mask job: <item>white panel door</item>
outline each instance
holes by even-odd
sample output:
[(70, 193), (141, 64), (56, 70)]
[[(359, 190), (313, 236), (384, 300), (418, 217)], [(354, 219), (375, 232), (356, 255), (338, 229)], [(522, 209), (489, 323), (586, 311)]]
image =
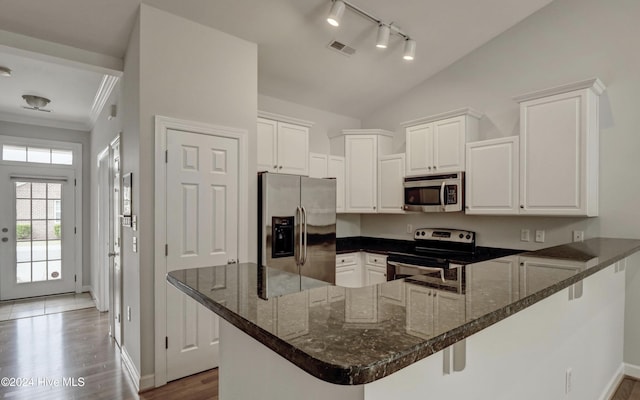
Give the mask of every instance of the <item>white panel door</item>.
[(448, 172), (463, 171), (465, 168), (465, 116), (461, 116), (434, 122), (433, 127), (433, 146), (434, 152), (433, 156), (434, 172)]
[(257, 127), (257, 171), (264, 171), (275, 172), (278, 170), (277, 151), (277, 133), (278, 125), (277, 121), (262, 118), (258, 118)]
[(378, 193), (378, 213), (404, 213), (403, 204), (404, 206), (404, 195), (403, 180), (405, 173), (405, 154), (395, 154), (387, 156), (380, 156), (378, 163), (378, 180), (379, 184)]
[(278, 172), (283, 173), (301, 175), (308, 175), (309, 131), (307, 127), (286, 123), (278, 122), (278, 141), (277, 145), (278, 163)]
[[(167, 272), (176, 270), (227, 264), (228, 260), (237, 259), (238, 215), (238, 179), (239, 145), (237, 139), (168, 130), (167, 139), (168, 156), (167, 171), (167, 237), (168, 243)], [(172, 380), (218, 366), (218, 317), (213, 313), (167, 283), (167, 380)]]
[(433, 124), (430, 123), (406, 128), (406, 176), (420, 175), (424, 175), (432, 172), (433, 162)]
[(4, 300), (71, 292), (75, 290), (75, 200), (74, 171), (68, 168), (3, 166), (0, 170), (0, 215), (1, 240), (0, 245), (0, 299)]
[(511, 137), (475, 142), (467, 144), (467, 168), (465, 180), (466, 188), (466, 214), (492, 214), (513, 215), (519, 213), (518, 203), (519, 193), (518, 187), (519, 179), (519, 139), (516, 135)]
[(377, 136), (373, 135), (354, 135), (346, 137), (346, 158), (347, 162), (346, 169), (346, 212), (376, 212), (377, 194)]

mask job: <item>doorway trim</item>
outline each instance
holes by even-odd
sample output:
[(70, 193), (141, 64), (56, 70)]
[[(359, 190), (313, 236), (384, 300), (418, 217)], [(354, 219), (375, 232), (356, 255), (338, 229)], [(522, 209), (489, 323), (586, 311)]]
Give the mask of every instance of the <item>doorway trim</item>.
[(248, 132), (242, 129), (220, 126), (199, 122), (185, 120), (155, 115), (155, 178), (154, 271), (154, 291), (155, 357), (154, 378), (155, 388), (167, 384), (167, 367), (165, 342), (166, 334), (166, 273), (167, 267), (165, 253), (165, 246), (167, 241), (166, 222), (166, 170), (167, 130), (174, 130), (200, 134), (226, 137), (238, 140), (239, 149), (238, 198), (239, 211), (238, 242), (238, 259), (246, 261), (248, 256), (248, 247), (247, 240), (239, 240), (248, 237), (248, 214), (241, 210), (248, 210), (249, 205), (248, 200)]
[[(0, 134), (0, 166), (7, 167), (15, 166), (22, 167), (41, 167), (49, 165), (59, 168), (72, 169), (75, 174), (75, 208), (74, 212), (76, 233), (74, 239), (74, 260), (75, 286), (75, 292), (80, 293), (84, 291), (90, 291), (90, 284), (83, 286), (83, 275), (82, 271), (83, 261), (83, 224), (82, 217), (83, 211), (82, 168), (83, 148), (82, 143), (49, 140), (34, 138), (7, 136)], [(73, 165), (48, 164), (10, 161), (3, 161), (1, 156), (2, 148), (5, 144), (9, 145), (42, 147), (63, 150), (71, 150), (73, 153)]]

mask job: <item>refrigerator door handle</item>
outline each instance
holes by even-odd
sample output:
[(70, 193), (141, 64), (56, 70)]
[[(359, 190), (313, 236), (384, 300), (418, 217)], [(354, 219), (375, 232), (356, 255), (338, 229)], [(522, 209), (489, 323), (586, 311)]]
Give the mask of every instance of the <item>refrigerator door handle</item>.
[(307, 223), (307, 213), (305, 207), (301, 207), (303, 218), (304, 229), (303, 233), (304, 237), (302, 264), (302, 265), (306, 264), (307, 258), (307, 252), (308, 240), (307, 232), (308, 234)]
[(296, 213), (295, 217), (297, 221), (296, 224), (297, 226), (299, 224), (298, 232), (299, 236), (297, 239), (297, 251), (294, 250), (294, 255), (295, 261), (298, 266), (302, 265), (302, 239), (303, 241), (302, 232), (303, 227), (302, 222), (303, 218), (302, 214), (302, 210), (299, 205), (296, 209)]

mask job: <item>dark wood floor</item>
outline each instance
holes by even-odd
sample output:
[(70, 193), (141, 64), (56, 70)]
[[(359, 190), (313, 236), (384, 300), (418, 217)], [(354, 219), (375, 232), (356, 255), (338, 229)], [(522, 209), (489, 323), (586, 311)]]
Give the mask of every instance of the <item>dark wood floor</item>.
[[(0, 398), (20, 400), (115, 399), (170, 400), (175, 399), (186, 400), (218, 400), (218, 369), (211, 370), (172, 382), (160, 388), (137, 394), (121, 362), (120, 354), (115, 344), (108, 334), (108, 314), (99, 312), (94, 308), (0, 322), (0, 377), (26, 378), (28, 386), (17, 387), (0, 384)], [(625, 376), (612, 400), (640, 400), (640, 381)], [(63, 378), (75, 378), (75, 387), (64, 387)]]
[[(138, 395), (121, 362), (120, 354), (114, 342), (108, 335), (108, 313), (100, 313), (94, 308), (0, 322), (0, 378), (26, 378), (26, 386), (9, 386), (0, 384), (0, 399), (54, 400), (81, 399), (143, 399), (147, 400), (162, 399), (217, 399), (218, 378), (216, 369), (173, 382), (163, 387)], [(64, 387), (64, 378), (75, 378), (75, 387)]]
[(625, 377), (619, 386), (616, 392), (611, 400), (640, 400), (640, 381), (629, 377)]

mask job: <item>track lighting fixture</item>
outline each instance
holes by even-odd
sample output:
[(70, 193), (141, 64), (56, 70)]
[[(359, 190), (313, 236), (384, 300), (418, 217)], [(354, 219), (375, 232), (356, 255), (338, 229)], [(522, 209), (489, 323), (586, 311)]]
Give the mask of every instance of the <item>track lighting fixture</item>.
[(381, 48), (387, 48), (388, 46), (389, 39), (390, 35), (390, 28), (388, 25), (380, 24), (378, 28), (377, 37), (376, 47)]
[(392, 23), (385, 23), (380, 19), (376, 17), (356, 6), (344, 0), (332, 0), (332, 5), (326, 21), (333, 26), (339, 26), (340, 22), (345, 10), (348, 9), (365, 18), (377, 24), (378, 27), (376, 43), (376, 47), (384, 49), (388, 47), (390, 35), (392, 33), (405, 39), (403, 59), (408, 60), (413, 60), (415, 56), (416, 46), (416, 42)]
[(338, 27), (345, 9), (345, 3), (341, 0), (335, 0), (332, 5), (327, 21), (330, 25)]
[(413, 39), (408, 38), (405, 40), (403, 60), (410, 60), (408, 61), (414, 60), (416, 47), (416, 43)]

